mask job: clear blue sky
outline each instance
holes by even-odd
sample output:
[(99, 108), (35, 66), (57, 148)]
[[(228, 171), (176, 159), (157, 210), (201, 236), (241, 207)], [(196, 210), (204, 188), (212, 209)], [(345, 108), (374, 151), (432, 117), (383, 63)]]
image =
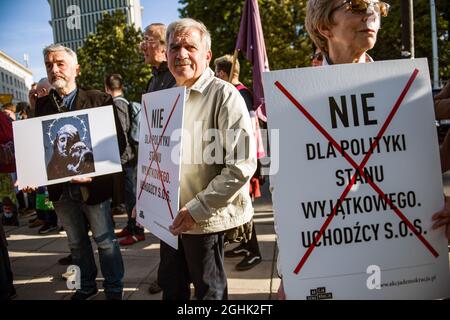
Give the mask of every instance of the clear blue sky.
[[(2, 13), (0, 21), (0, 50), (4, 52), (22, 64), (24, 63), (23, 56), (26, 52), (29, 56), (29, 66), (33, 73), (35, 82), (46, 76), (42, 55), (42, 49), (47, 45), (53, 43), (53, 37), (52, 30), (48, 22), (50, 19), (50, 8), (47, 0), (37, 0), (33, 1), (25, 0), (0, 0), (0, 12)], [(177, 0), (141, 0), (141, 4), (144, 8), (142, 19), (143, 27), (152, 22), (162, 22), (167, 24), (178, 18), (179, 14), (177, 9), (180, 7)]]

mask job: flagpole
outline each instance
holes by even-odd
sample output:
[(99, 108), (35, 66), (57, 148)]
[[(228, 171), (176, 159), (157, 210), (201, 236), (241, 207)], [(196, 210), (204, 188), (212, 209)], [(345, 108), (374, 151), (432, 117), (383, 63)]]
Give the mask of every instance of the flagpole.
[(232, 61), (232, 64), (229, 76), (229, 82), (231, 83), (235, 70), (235, 67), (238, 55), (239, 50), (237, 49), (235, 49)]
[(434, 0), (430, 0), (431, 21), (432, 33), (432, 44), (433, 66), (433, 89), (437, 89), (440, 88), (439, 73), (439, 64), (438, 47), (437, 34), (436, 11), (435, 2)]

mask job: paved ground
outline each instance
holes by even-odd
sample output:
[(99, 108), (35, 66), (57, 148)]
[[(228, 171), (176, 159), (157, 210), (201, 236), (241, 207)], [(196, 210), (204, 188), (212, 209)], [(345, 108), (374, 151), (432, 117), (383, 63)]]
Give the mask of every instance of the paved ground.
[[(69, 251), (65, 232), (51, 234), (44, 236), (38, 234), (36, 229), (28, 229), (27, 222), (30, 217), (21, 217), (20, 227), (4, 227), (8, 237), (10, 258), (15, 279), (14, 283), (18, 293), (16, 300), (32, 299), (59, 300), (69, 299), (72, 293), (66, 286), (66, 282), (60, 275), (66, 271), (66, 267), (58, 265), (57, 260), (67, 255)], [(279, 281), (276, 275), (275, 251), (276, 249), (272, 210), (269, 197), (258, 199), (255, 203), (256, 214), (255, 219), (258, 240), (263, 258), (263, 262), (248, 271), (235, 271), (234, 266), (243, 258), (226, 258), (226, 268), (228, 277), (229, 299), (256, 299), (260, 300), (275, 299)], [(161, 294), (151, 295), (147, 291), (149, 285), (156, 277), (159, 260), (159, 240), (150, 233), (146, 233), (146, 240), (131, 246), (121, 248), (125, 266), (124, 291), (125, 299), (142, 300), (161, 299)], [(125, 225), (127, 216), (115, 216), (117, 230)], [(99, 269), (98, 279), (98, 287), (102, 288), (102, 275)], [(104, 299), (104, 294), (99, 294), (95, 299)], [(98, 263), (98, 256), (96, 251), (96, 258)]]
[[(66, 271), (66, 267), (58, 265), (57, 260), (65, 256), (69, 253), (65, 232), (45, 236), (37, 235), (37, 229), (29, 229), (26, 222), (30, 217), (21, 217), (21, 227), (5, 227), (9, 243), (9, 249), (15, 280), (15, 284), (18, 294), (16, 300), (34, 299), (57, 300), (68, 299), (73, 292), (67, 289), (65, 280), (61, 279), (61, 274)], [(264, 191), (265, 197), (255, 202), (255, 220), (258, 239), (264, 261), (250, 270), (242, 272), (237, 271), (233, 268), (242, 258), (226, 258), (226, 266), (229, 288), (229, 298), (241, 300), (250, 299), (265, 300), (276, 299), (276, 291), (280, 282), (276, 274), (276, 248), (272, 209), (266, 185)], [(146, 233), (146, 240), (130, 247), (121, 248), (125, 266), (125, 298), (132, 300), (161, 300), (161, 294), (151, 295), (147, 292), (148, 286), (155, 278), (159, 261), (159, 241), (153, 235)], [(450, 173), (444, 176), (444, 192), (450, 196)], [(115, 216), (118, 230), (125, 225), (126, 216)], [(98, 282), (98, 287), (101, 288), (101, 273), (99, 269)], [(104, 299), (104, 295), (100, 294), (95, 299)]]

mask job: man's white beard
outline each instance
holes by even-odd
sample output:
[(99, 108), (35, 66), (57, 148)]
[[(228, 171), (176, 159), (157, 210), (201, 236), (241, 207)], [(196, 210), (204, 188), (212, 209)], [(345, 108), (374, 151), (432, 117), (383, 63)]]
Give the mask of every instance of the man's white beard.
[(58, 79), (52, 83), (52, 86), (56, 89), (61, 89), (66, 87), (68, 82), (63, 79), (60, 78)]

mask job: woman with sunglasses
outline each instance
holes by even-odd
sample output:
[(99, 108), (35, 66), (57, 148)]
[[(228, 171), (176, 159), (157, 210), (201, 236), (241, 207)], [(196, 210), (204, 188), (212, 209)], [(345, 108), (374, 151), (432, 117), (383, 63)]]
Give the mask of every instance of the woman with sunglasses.
[(349, 63), (361, 63), (373, 61), (366, 52), (373, 48), (377, 39), (377, 34), (380, 27), (380, 19), (388, 14), (389, 8), (388, 4), (380, 1), (366, 0), (310, 0), (307, 5), (306, 26), (308, 32), (315, 45), (320, 49), (324, 56), (323, 65)]
[[(322, 55), (321, 64), (322, 66), (334, 64), (355, 63), (364, 63), (373, 61), (371, 57), (366, 52), (373, 48), (377, 39), (377, 34), (380, 28), (380, 23), (381, 17), (387, 17), (390, 5), (386, 3), (376, 0), (309, 0), (307, 6), (306, 23), (306, 28), (313, 42)], [(282, 280), (278, 292), (279, 299), (286, 299)]]
[[(309, 0), (307, 5), (306, 26), (308, 33), (318, 48), (322, 51), (323, 57), (322, 65), (349, 63), (363, 63), (373, 61), (366, 51), (373, 48), (376, 42), (381, 17), (387, 17), (389, 10), (389, 4), (375, 0)], [(444, 208), (433, 216), (433, 230), (445, 226), (445, 231), (450, 244), (450, 197), (446, 197)], [(441, 161), (443, 170), (447, 171), (450, 167), (450, 134), (448, 134), (441, 147)], [(444, 99), (450, 99), (450, 83), (435, 98), (436, 107)]]

